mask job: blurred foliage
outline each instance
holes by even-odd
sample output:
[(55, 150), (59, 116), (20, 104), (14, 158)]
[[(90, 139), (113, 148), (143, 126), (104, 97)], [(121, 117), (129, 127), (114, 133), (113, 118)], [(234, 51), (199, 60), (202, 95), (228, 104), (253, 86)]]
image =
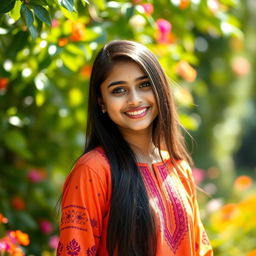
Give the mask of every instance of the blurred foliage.
[[(233, 201), (227, 195), (236, 176), (235, 167), (249, 172), (255, 168), (256, 150), (251, 148), (249, 160), (244, 161), (250, 143), (256, 127), (255, 114), (255, 77), (252, 71), (255, 66), (256, 45), (255, 26), (255, 0), (164, 0), (152, 1), (60, 0), (0, 0), (0, 144), (1, 173), (0, 186), (0, 211), (8, 218), (7, 229), (19, 229), (29, 234), (31, 242), (24, 250), (29, 255), (49, 255), (54, 252), (57, 243), (58, 209), (57, 201), (61, 194), (61, 187), (66, 176), (75, 160), (83, 151), (89, 76), (93, 59), (98, 50), (107, 42), (114, 39), (126, 39), (135, 40), (146, 45), (156, 54), (173, 84), (173, 92), (178, 103), (181, 122), (194, 136), (198, 144), (194, 150), (193, 156), (197, 167), (205, 169), (208, 175), (202, 186), (211, 196), (223, 198), (223, 202)], [(221, 231), (209, 225), (217, 255), (230, 255), (229, 250), (237, 241), (230, 237), (229, 243), (231, 247), (221, 245), (221, 241), (215, 242), (215, 232)], [(250, 233), (244, 233), (245, 239), (253, 241)], [(248, 246), (244, 247), (244, 254), (255, 248)], [(256, 210), (254, 204), (248, 204), (246, 209)], [(239, 250), (231, 254), (241, 256), (243, 252)], [(240, 144), (244, 145), (244, 149), (239, 151)], [(223, 242), (224, 238), (216, 238)], [(236, 152), (236, 161), (233, 157)]]

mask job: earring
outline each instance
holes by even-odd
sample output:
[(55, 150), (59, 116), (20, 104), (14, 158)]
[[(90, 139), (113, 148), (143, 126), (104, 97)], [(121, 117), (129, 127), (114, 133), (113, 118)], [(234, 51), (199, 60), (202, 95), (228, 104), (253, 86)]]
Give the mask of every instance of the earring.
[(102, 107), (102, 113), (105, 114), (106, 112), (105, 106), (104, 105), (100, 106)]

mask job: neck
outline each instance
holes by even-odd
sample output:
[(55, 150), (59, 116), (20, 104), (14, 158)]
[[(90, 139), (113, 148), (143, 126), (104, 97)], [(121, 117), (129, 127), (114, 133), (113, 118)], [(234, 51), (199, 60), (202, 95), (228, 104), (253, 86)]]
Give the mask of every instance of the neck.
[(145, 131), (137, 131), (133, 132), (133, 131), (122, 133), (122, 134), (124, 138), (130, 146), (135, 154), (138, 161), (141, 162), (152, 162), (158, 158), (157, 155), (156, 150), (157, 152), (155, 145), (153, 144), (152, 137), (152, 129), (149, 129)]

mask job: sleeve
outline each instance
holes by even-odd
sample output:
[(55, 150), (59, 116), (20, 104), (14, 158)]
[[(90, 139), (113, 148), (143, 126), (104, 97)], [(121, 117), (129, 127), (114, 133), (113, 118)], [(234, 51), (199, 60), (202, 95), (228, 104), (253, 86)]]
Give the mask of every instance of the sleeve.
[(192, 195), (194, 222), (194, 227), (195, 245), (196, 256), (213, 256), (213, 252), (212, 247), (209, 240), (201, 220), (199, 207), (198, 205), (196, 193), (196, 187), (190, 166), (186, 163), (185, 162), (185, 167), (187, 174), (187, 176), (190, 182), (191, 189)]
[(97, 173), (86, 165), (81, 165), (74, 168), (66, 181), (64, 188), (61, 207), (60, 235), (60, 239), (57, 251), (57, 256), (80, 255), (96, 255), (100, 240), (102, 229), (102, 223), (106, 207), (106, 188)]

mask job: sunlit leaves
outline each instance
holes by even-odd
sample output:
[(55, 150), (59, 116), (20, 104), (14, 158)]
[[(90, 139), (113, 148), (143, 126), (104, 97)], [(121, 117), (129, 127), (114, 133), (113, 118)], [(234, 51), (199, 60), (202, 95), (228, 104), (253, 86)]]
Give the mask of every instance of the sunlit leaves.
[(21, 11), (21, 16), (25, 23), (28, 28), (30, 28), (32, 25), (34, 21), (34, 19), (32, 11), (24, 4), (21, 5), (20, 13)]
[(70, 11), (68, 12), (72, 12), (73, 11), (74, 1), (72, 0), (59, 0), (59, 3), (68, 10)]
[(40, 20), (50, 26), (51, 26), (51, 18), (49, 12), (43, 7), (39, 5), (31, 4), (31, 6), (35, 14), (39, 19)]

